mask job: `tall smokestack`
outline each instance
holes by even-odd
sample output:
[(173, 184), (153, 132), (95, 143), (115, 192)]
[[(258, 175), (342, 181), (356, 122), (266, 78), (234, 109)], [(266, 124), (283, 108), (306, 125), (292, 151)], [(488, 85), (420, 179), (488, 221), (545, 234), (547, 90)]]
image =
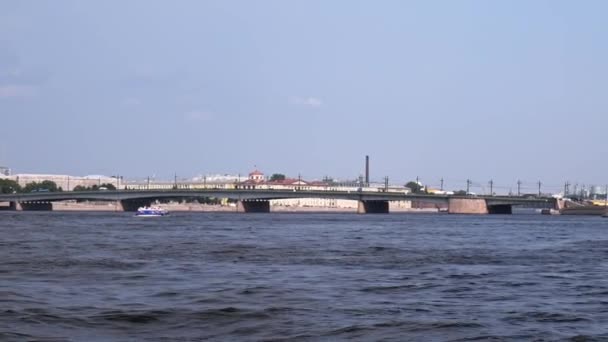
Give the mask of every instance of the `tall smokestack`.
[(370, 156), (366, 155), (365, 160), (365, 182), (366, 186), (369, 186), (369, 157)]

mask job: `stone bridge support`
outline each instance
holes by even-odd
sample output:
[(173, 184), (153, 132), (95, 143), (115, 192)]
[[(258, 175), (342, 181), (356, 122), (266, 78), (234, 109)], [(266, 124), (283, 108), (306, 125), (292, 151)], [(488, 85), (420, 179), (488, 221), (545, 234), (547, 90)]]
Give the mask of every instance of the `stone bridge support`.
[(488, 207), (484, 199), (468, 198), (449, 198), (448, 203), (448, 213), (453, 214), (489, 214)]
[(565, 203), (566, 203), (564, 199), (557, 198), (553, 200), (553, 209), (557, 210), (561, 210), (565, 208), (566, 207)]
[(382, 213), (386, 214), (389, 213), (389, 201), (384, 201), (372, 200), (370, 201), (358, 201), (358, 205), (357, 212), (358, 214), (377, 213)]
[(245, 200), (237, 202), (237, 212), (254, 213), (270, 213), (270, 202), (267, 200)]
[(19, 211), (23, 210), (22, 206), (20, 202), (10, 202), (8, 207), (7, 210), (15, 211)]
[(488, 205), (486, 199), (474, 198), (450, 198), (448, 201), (448, 212), (452, 214), (512, 214), (512, 204), (502, 204)]

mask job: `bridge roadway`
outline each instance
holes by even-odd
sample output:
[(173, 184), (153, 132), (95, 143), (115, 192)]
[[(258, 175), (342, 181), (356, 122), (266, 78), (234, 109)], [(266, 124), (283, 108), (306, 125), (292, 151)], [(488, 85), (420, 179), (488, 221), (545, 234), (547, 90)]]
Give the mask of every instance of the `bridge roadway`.
[(506, 196), (467, 196), (416, 194), (408, 194), (397, 192), (298, 190), (248, 189), (210, 189), (178, 190), (120, 190), (49, 192), (42, 192), (7, 194), (0, 195), (0, 202), (10, 202), (12, 210), (28, 210), (27, 206), (35, 209), (38, 203), (38, 209), (48, 210), (49, 202), (72, 200), (119, 201), (125, 211), (135, 211), (139, 206), (151, 204), (154, 200), (169, 199), (226, 198), (238, 201), (240, 207), (246, 212), (269, 212), (269, 200), (278, 199), (303, 198), (321, 198), (355, 200), (359, 202), (359, 213), (388, 213), (388, 201), (415, 201), (447, 206), (450, 213), (469, 213), (473, 214), (500, 213), (509, 214), (513, 205), (529, 205), (546, 208), (552, 208), (556, 206), (556, 199), (543, 197), (535, 198), (529, 198)]

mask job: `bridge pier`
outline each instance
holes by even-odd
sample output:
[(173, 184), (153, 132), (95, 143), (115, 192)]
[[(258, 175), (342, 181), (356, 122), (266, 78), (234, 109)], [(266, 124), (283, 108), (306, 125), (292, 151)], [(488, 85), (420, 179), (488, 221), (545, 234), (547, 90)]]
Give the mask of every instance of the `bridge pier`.
[(476, 214), (480, 215), (487, 214), (512, 214), (512, 204), (498, 204), (488, 205), (486, 199), (480, 198), (450, 198), (448, 201), (448, 213), (453, 214)]
[(9, 205), (6, 210), (17, 211), (22, 211), (23, 209), (21, 203), (17, 202), (9, 202)]
[(267, 200), (243, 200), (237, 202), (237, 211), (247, 213), (270, 213), (270, 202)]
[(484, 199), (468, 198), (448, 198), (448, 213), (453, 214), (488, 214), (489, 212), (487, 204)]
[(389, 201), (373, 200), (370, 201), (358, 201), (358, 205), (357, 212), (359, 214), (366, 214), (370, 213), (379, 214), (377, 213), (384, 214), (389, 214)]
[(566, 203), (564, 199), (555, 198), (553, 201), (553, 209), (558, 210), (558, 211), (563, 209), (566, 207)]

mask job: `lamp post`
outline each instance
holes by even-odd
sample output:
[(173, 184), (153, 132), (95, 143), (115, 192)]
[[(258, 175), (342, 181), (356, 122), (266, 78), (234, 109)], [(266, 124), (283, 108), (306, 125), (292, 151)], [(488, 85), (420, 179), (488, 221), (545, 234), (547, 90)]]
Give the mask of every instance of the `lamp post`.
[(521, 182), (519, 179), (517, 182), (517, 196), (521, 196)]
[(120, 189), (120, 177), (117, 173), (116, 178), (117, 183), (116, 188), (116, 196), (115, 207), (115, 211), (120, 211), (120, 196), (118, 192)]

